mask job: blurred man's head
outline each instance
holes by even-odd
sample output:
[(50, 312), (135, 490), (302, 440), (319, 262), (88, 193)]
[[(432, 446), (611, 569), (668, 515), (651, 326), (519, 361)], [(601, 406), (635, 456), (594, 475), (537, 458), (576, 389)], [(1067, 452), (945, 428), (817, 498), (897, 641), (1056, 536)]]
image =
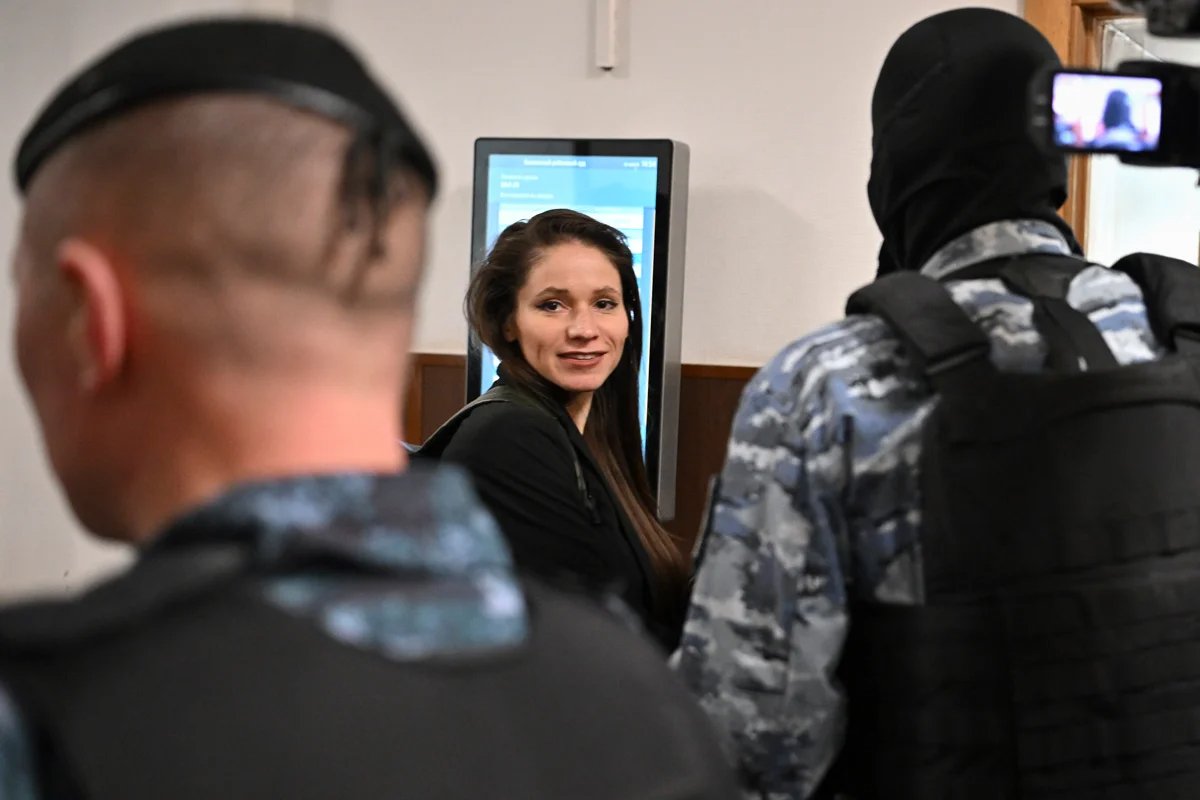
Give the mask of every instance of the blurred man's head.
[[(17, 174), (27, 197), (12, 269), (18, 286), (17, 360), (40, 421), (48, 455), (76, 512), (87, 527), (102, 535), (134, 540), (148, 535), (169, 515), (236, 480), (345, 469), (392, 469), (403, 465), (396, 443), (404, 366), (424, 248), (426, 211), (436, 182), (427, 154), (389, 99), (335, 40), (312, 30), (269, 23), (231, 21), (180, 26), (138, 37), (69, 83), (35, 122), (18, 152)], [(220, 67), (188, 60), (186, 50), (222, 51)], [(325, 60), (330, 77), (307, 73)]]
[(1028, 130), (1028, 100), (1031, 81), (1040, 70), (1060, 64), (1054, 49), (1038, 31), (1018, 17), (995, 10), (972, 8), (942, 13), (923, 20), (904, 33), (889, 51), (878, 78), (872, 103), (873, 157), (868, 193), (872, 211), (884, 238), (880, 270), (917, 269), (945, 243), (981, 224), (1015, 218), (1045, 219), (1058, 225), (1071, 237), (1056, 211), (1066, 199), (1067, 174), (1065, 158), (1039, 149)]

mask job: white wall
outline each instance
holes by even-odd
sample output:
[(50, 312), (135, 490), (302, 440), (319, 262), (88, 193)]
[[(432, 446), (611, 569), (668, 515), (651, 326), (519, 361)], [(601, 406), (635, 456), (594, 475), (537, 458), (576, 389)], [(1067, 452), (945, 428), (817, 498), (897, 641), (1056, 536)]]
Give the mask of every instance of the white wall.
[(864, 195), (870, 156), (869, 103), (874, 80), (887, 48), (908, 25), (929, 14), (963, 5), (986, 5), (1018, 13), (1018, 0), (628, 0), (627, 63), (612, 76), (590, 68), (591, 0), (537, 0), (417, 3), (388, 0), (327, 0), (331, 21), (360, 44), (433, 141), (445, 178), (416, 349), (464, 353), (466, 332), (460, 309), (468, 272), (473, 139), (480, 136), (603, 137), (672, 137), (692, 146), (690, 211), (683, 327), (683, 357), (686, 362), (758, 365), (801, 332), (840, 316), (845, 296), (872, 277), (879, 239)]
[[(590, 68), (591, 0), (58, 0), (0, 0), (0, 72), (6, 83), (0, 108), (0, 158), (7, 186), (8, 163), (19, 133), (54, 86), (85, 59), (134, 28), (185, 13), (241, 8), (322, 13), (363, 50), (432, 140), (444, 174), (417, 349), (462, 353), (466, 334), (459, 310), (468, 267), (472, 142), (478, 136), (674, 137), (693, 147), (683, 352), (686, 362), (758, 364), (804, 330), (838, 317), (846, 294), (871, 278), (878, 240), (864, 196), (869, 158), (869, 99), (876, 72), (889, 45), (908, 25), (931, 13), (969, 3), (1018, 12), (1017, 0), (630, 0), (623, 65), (611, 76)], [(85, 543), (75, 530), (44, 465), (31, 418), (11, 365), (12, 288), (0, 280), (0, 565), (0, 596), (41, 588), (67, 589), (112, 562), (112, 554)], [(18, 207), (10, 189), (0, 189), (0, 252), (10, 253)]]

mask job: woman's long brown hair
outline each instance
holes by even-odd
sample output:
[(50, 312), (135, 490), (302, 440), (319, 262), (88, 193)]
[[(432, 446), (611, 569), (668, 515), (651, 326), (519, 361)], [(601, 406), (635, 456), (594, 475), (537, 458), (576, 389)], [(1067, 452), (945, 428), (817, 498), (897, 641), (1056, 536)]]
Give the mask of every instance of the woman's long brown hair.
[(517, 342), (507, 342), (503, 329), (515, 312), (517, 296), (531, 268), (549, 247), (573, 241), (598, 249), (608, 258), (620, 276), (623, 303), (629, 323), (629, 332), (617, 368), (594, 394), (582, 437), (637, 534), (653, 565), (658, 593), (667, 608), (675, 610), (684, 600), (689, 569), (686, 557), (658, 520), (643, 458), (638, 399), (638, 373), (642, 349), (642, 310), (630, 251), (621, 232), (582, 213), (556, 208), (509, 226), (499, 235), (486, 259), (475, 269), (465, 300), (465, 313), (477, 347), (480, 342), (493, 350), (502, 361), (507, 380), (546, 401), (564, 405), (567, 393), (541, 376), (525, 359)]

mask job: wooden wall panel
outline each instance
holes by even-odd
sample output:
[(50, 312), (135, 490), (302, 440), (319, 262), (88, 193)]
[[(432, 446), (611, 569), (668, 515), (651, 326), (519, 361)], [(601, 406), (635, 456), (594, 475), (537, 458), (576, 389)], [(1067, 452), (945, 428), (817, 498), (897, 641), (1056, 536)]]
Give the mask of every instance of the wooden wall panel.
[(690, 550), (705, 510), (709, 479), (720, 471), (724, 461), (731, 425), (743, 388), (756, 371), (751, 368), (702, 365), (684, 365), (681, 377), (678, 440), (676, 517), (665, 525)]
[[(756, 370), (751, 367), (740, 367), (684, 364), (681, 375), (677, 475), (676, 518), (666, 524), (690, 548), (703, 515), (709, 478), (718, 472), (723, 462), (731, 423), (743, 388)], [(411, 370), (404, 412), (405, 440), (420, 443), (464, 404), (466, 356), (416, 353), (411, 356)]]
[[(1024, 17), (1050, 41), (1066, 66), (1072, 68), (1097, 69), (1101, 63), (1100, 33), (1104, 22), (1123, 15), (1112, 7), (1108, 0), (1025, 0)], [(1073, 155), (1069, 160), (1068, 198), (1060, 212), (1086, 250), (1087, 244), (1087, 202), (1090, 177), (1090, 157)]]
[(445, 420), (462, 405), (461, 400), (465, 395), (465, 357), (460, 355), (446, 354), (411, 353), (409, 365), (409, 377), (403, 411), (403, 436), (405, 441), (412, 443), (421, 443)]

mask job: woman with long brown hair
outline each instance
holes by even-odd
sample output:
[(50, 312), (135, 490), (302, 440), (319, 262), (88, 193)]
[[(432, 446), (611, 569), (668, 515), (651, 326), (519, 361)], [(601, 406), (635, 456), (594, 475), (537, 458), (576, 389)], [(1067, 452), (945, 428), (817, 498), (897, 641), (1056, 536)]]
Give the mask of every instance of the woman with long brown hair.
[(642, 344), (641, 305), (630, 251), (620, 231), (577, 212), (557, 208), (505, 228), (472, 277), (464, 307), (475, 339), (493, 350), (501, 361), (498, 383), (428, 443), (425, 451), (466, 468), (509, 541), (518, 565), (534, 573), (575, 581), (587, 588), (616, 590), (665, 649), (672, 650), (679, 638), (688, 571), (687, 561), (656, 517), (643, 459), (638, 402), (638, 373)]

